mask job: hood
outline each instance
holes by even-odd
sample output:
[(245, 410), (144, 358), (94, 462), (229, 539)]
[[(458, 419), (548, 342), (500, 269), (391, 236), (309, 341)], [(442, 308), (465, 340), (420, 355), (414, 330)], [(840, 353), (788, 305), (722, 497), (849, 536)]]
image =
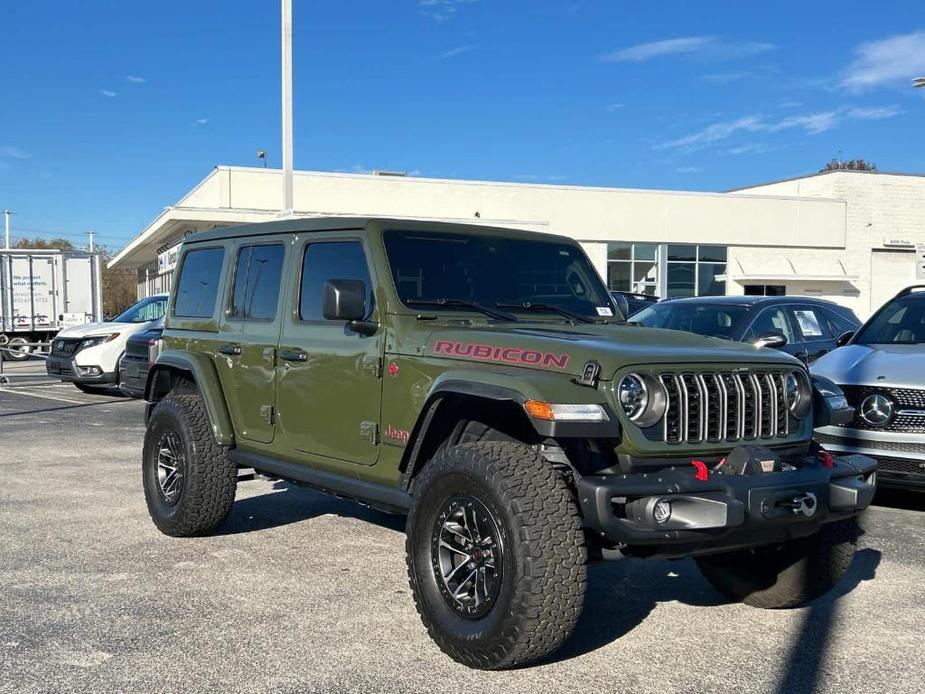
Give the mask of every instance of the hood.
[(922, 387), (925, 382), (925, 345), (882, 344), (884, 345), (849, 345), (836, 349), (817, 360), (811, 367), (811, 373), (828, 378), (841, 385), (874, 385), (888, 387)]
[(617, 368), (632, 365), (687, 363), (713, 363), (770, 364), (801, 366), (798, 360), (780, 351), (679, 331), (613, 324), (567, 326), (559, 324), (544, 326), (532, 325), (526, 326), (498, 325), (437, 328), (428, 336), (424, 351), (428, 356), (494, 363), (580, 374), (585, 363), (592, 359), (600, 363), (602, 377), (609, 379)]
[(78, 338), (115, 333), (126, 334), (132, 334), (146, 329), (151, 323), (139, 323), (99, 322), (69, 327), (64, 329), (57, 333), (56, 337), (69, 338)]

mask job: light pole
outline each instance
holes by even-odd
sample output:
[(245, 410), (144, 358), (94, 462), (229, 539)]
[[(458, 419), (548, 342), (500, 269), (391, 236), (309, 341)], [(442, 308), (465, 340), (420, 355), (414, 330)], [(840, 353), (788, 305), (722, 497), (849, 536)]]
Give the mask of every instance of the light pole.
[(263, 166), (266, 170), (267, 166), (267, 155), (266, 151), (261, 149), (256, 152), (256, 157), (263, 161)]
[(3, 210), (4, 218), (4, 249), (9, 250), (10, 248), (10, 216), (12, 213), (9, 209)]
[(94, 249), (94, 233), (93, 229), (88, 231), (89, 237), (89, 252), (93, 253)]
[(293, 155), (292, 132), (293, 127), (292, 118), (292, 4), (291, 0), (281, 0), (281, 25), (282, 63), (281, 67), (282, 115), (282, 145), (283, 201), (281, 216), (291, 216), (293, 211)]

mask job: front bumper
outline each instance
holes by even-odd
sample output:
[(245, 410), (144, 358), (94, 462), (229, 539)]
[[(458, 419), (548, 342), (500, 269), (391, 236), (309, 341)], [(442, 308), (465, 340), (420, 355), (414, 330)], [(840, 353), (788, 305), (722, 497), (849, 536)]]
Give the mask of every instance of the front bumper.
[(47, 374), (65, 381), (78, 383), (97, 384), (103, 385), (116, 383), (118, 378), (117, 373), (104, 371), (102, 367), (91, 365), (78, 365), (72, 356), (63, 356), (52, 354), (45, 361)]
[[(856, 515), (869, 505), (876, 489), (877, 465), (875, 460), (860, 454), (835, 458), (833, 467), (827, 468), (815, 458), (807, 456), (803, 466), (795, 470), (757, 474), (727, 475), (710, 472), (705, 480), (696, 479), (694, 467), (686, 464), (664, 471), (621, 475), (586, 476), (577, 481), (578, 491), (586, 526), (607, 544), (621, 548), (624, 553), (642, 556), (680, 557), (706, 554), (783, 541), (812, 534), (823, 524)], [(655, 503), (661, 500), (670, 502), (671, 514), (665, 523), (655, 522)]]
[(146, 359), (138, 359), (125, 356), (121, 362), (119, 387), (122, 392), (130, 396), (139, 398), (144, 397), (147, 382), (147, 378), (151, 365)]
[(919, 433), (874, 432), (847, 428), (826, 427), (816, 432), (816, 438), (828, 450), (842, 454), (847, 453), (856, 453), (874, 458), (878, 463), (878, 487), (925, 491), (925, 436)]

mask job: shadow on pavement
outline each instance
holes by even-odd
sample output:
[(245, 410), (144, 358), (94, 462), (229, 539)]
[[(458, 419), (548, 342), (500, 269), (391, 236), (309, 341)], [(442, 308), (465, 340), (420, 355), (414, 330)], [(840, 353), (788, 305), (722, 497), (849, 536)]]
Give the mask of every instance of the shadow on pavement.
[(885, 488), (879, 488), (873, 501), (873, 505), (894, 508), (917, 511), (925, 511), (925, 491), (911, 491), (899, 489)]
[(395, 531), (404, 532), (405, 516), (388, 514), (306, 488), (299, 487), (278, 480), (274, 485), (276, 492), (237, 500), (234, 504), (232, 511), (225, 523), (214, 532), (218, 535), (230, 535), (258, 531), (291, 524), (330, 514), (342, 517), (359, 519)]
[(839, 600), (857, 587), (861, 582), (874, 579), (881, 559), (881, 552), (870, 548), (857, 551), (845, 577), (833, 590), (808, 605), (799, 632), (793, 642), (789, 656), (785, 661), (789, 667), (777, 687), (780, 694), (795, 692), (813, 693), (818, 689), (823, 664), (831, 654), (829, 647), (832, 630), (838, 618)]

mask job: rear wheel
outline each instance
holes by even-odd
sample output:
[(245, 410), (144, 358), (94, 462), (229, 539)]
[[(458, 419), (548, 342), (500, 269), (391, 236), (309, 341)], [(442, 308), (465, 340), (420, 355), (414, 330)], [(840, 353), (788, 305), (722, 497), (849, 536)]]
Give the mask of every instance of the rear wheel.
[(577, 503), (562, 474), (528, 447), (514, 442), (479, 442), (455, 446), (439, 452), (417, 478), (407, 529), (407, 554), (409, 578), (417, 609), (431, 637), (446, 654), (469, 667), (499, 669), (524, 665), (552, 653), (571, 633), (581, 611), (586, 581), (586, 552)]
[(8, 340), (4, 353), (4, 358), (15, 361), (21, 361), (29, 358), (33, 348), (28, 345), (28, 340), (23, 337), (13, 337)]
[(227, 457), (226, 450), (215, 441), (202, 398), (198, 395), (178, 395), (170, 394), (156, 405), (147, 426), (143, 451), (143, 483), (148, 510), (156, 526), (165, 534), (180, 537), (206, 534), (222, 523), (232, 509), (236, 488), (237, 468)]
[(779, 544), (696, 558), (700, 571), (715, 588), (727, 596), (755, 607), (774, 609), (797, 607), (826, 593), (842, 579), (853, 559), (858, 531), (857, 518), (825, 524), (815, 535)]

